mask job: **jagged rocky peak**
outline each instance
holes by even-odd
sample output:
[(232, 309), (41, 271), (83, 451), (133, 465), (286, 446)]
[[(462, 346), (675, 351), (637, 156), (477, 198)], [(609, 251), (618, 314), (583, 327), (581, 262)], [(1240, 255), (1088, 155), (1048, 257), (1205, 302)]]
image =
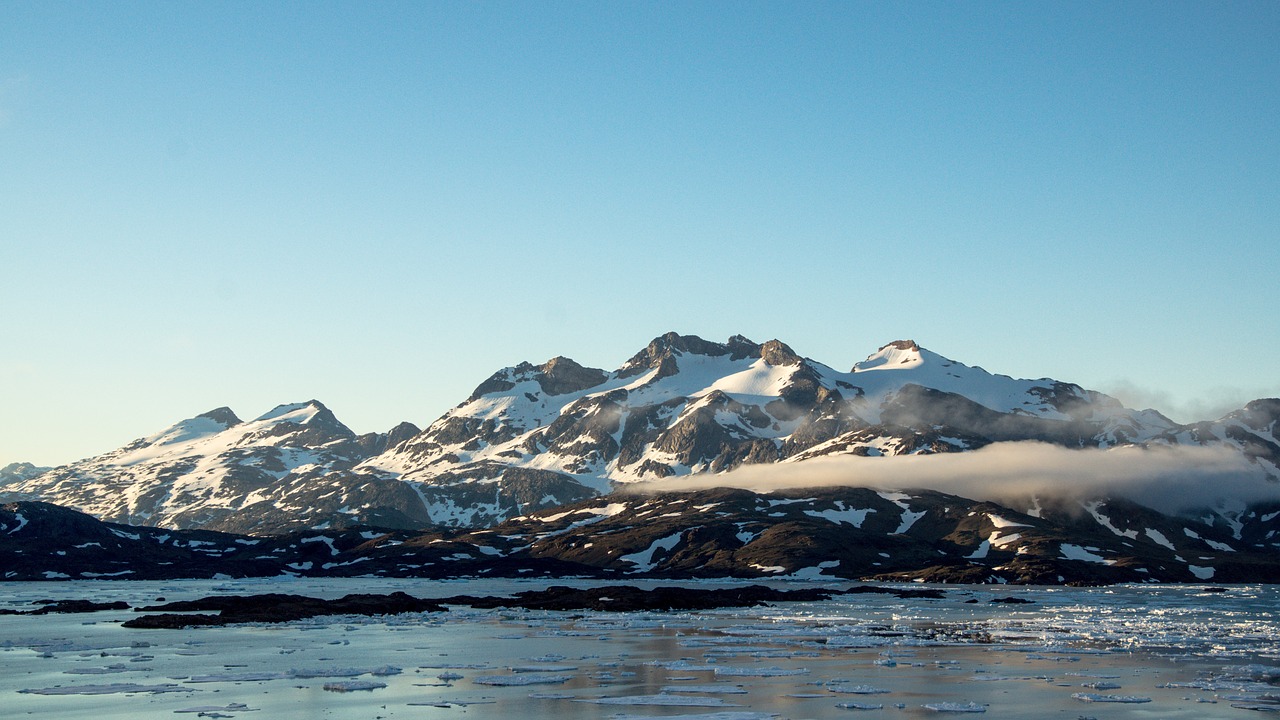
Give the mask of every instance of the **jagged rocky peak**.
[(543, 390), (549, 395), (559, 395), (582, 390), (601, 384), (607, 379), (607, 375), (603, 370), (585, 367), (567, 357), (556, 356), (538, 368), (539, 374), (536, 378)]
[(775, 339), (765, 342), (760, 348), (760, 357), (765, 360), (768, 364), (776, 366), (785, 365), (798, 365), (803, 360), (789, 346), (779, 340)]
[(554, 396), (584, 390), (604, 382), (608, 376), (603, 370), (583, 366), (567, 357), (557, 356), (537, 367), (526, 361), (512, 367), (503, 368), (489, 377), (476, 388), (466, 402), (471, 402), (485, 395), (506, 392), (515, 388), (519, 382), (536, 381), (544, 393)]
[(385, 433), (367, 433), (359, 436), (355, 439), (365, 455), (371, 456), (383, 453), (420, 434), (422, 430), (412, 423), (405, 421), (398, 424)]
[(654, 339), (642, 350), (629, 359), (619, 370), (619, 377), (627, 377), (638, 374), (648, 369), (663, 368), (665, 363), (669, 368), (669, 362), (674, 354), (694, 354), (712, 357), (718, 357), (728, 355), (734, 360), (760, 355), (761, 346), (740, 335), (734, 335), (724, 344), (708, 341), (694, 335), (680, 335), (674, 332), (668, 332)]
[(223, 406), (206, 412), (196, 416), (198, 418), (205, 418), (221, 424), (225, 428), (232, 427), (238, 425), (242, 422), (230, 408)]
[(404, 421), (391, 428), (386, 434), (386, 448), (392, 448), (401, 443), (416, 436), (422, 432), (421, 428), (410, 422)]

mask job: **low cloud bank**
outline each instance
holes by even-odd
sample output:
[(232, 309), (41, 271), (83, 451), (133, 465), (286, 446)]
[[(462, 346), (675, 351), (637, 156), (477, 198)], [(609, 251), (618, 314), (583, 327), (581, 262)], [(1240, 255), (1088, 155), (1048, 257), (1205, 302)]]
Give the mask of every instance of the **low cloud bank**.
[(1040, 442), (999, 442), (971, 452), (883, 457), (833, 456), (792, 463), (744, 466), (724, 474), (676, 477), (638, 484), (635, 489), (642, 492), (730, 487), (760, 492), (817, 487), (863, 487), (890, 490), (931, 489), (976, 500), (1002, 501), (1033, 496), (1078, 499), (1102, 496), (1120, 496), (1165, 513), (1213, 506), (1227, 499), (1248, 502), (1280, 499), (1280, 484), (1271, 481), (1237, 450), (1226, 446), (1092, 449), (1071, 449)]

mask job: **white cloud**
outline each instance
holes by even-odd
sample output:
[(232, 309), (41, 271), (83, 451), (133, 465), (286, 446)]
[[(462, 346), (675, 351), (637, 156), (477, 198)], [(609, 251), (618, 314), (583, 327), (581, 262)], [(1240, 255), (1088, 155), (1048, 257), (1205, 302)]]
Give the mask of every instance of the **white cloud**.
[(1165, 513), (1210, 506), (1227, 499), (1250, 501), (1280, 498), (1280, 484), (1271, 481), (1239, 452), (1227, 446), (1090, 449), (1071, 449), (1039, 442), (997, 443), (971, 452), (887, 457), (836, 456), (791, 463), (743, 466), (726, 474), (676, 477), (641, 484), (636, 489), (653, 492), (730, 486), (764, 493), (783, 489), (836, 486), (863, 487), (891, 490), (929, 489), (977, 500), (1001, 501), (1037, 495), (1043, 497), (1085, 498), (1109, 495), (1125, 497)]

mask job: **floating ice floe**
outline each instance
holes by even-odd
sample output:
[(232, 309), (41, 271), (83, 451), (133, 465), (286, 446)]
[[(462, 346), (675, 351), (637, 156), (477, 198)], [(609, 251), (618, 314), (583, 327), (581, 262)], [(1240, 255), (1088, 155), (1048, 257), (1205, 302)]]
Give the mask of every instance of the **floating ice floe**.
[(660, 689), (660, 693), (695, 693), (718, 694), (748, 694), (747, 690), (741, 686), (717, 683), (718, 684), (701, 684), (675, 685), (665, 686)]
[(157, 685), (144, 685), (132, 683), (117, 683), (104, 685), (58, 686), (48, 688), (32, 689), (19, 689), (19, 693), (42, 695), (99, 695), (125, 693), (150, 693), (154, 694), (176, 692), (196, 692), (191, 688), (186, 688), (176, 684), (168, 683)]
[(539, 684), (561, 684), (571, 679), (572, 675), (560, 674), (534, 673), (521, 673), (523, 674), (478, 676), (471, 681), (480, 685), (503, 686), (519, 686)]
[(1280, 679), (1280, 666), (1272, 666), (1257, 664), (1251, 664), (1240, 666), (1231, 666), (1224, 668), (1224, 673), (1230, 676), (1240, 678), (1240, 677), (1263, 682), (1269, 682)]
[(1280, 695), (1267, 692), (1253, 693), (1241, 696), (1219, 696), (1231, 703), (1231, 708), (1249, 710), (1259, 712), (1280, 713)]
[[(387, 665), (388, 666), (381, 666), (370, 669), (352, 668), (343, 670), (355, 671), (355, 675), (364, 674), (369, 674), (375, 676), (392, 676), (401, 674), (404, 671), (399, 667)], [(292, 670), (293, 674), (297, 677), (308, 677), (302, 673), (307, 671)], [(326, 675), (316, 675), (316, 677), (323, 677)], [(326, 672), (323, 669), (315, 672)]]
[(245, 704), (241, 703), (229, 703), (228, 705), (222, 706), (216, 706), (208, 705), (174, 710), (173, 713), (190, 713), (201, 714), (227, 712), (244, 712), (259, 711), (261, 708), (252, 708)]
[(324, 683), (323, 688), (325, 691), (337, 692), (370, 691), (387, 687), (385, 683), (367, 680), (352, 680), (348, 681), (336, 681)]
[(1151, 702), (1151, 698), (1147, 697), (1088, 693), (1073, 693), (1070, 697), (1083, 702), (1114, 703), (1144, 703)]
[(922, 706), (926, 709), (934, 712), (947, 713), (986, 713), (986, 706), (974, 702), (964, 703), (942, 702), (940, 703), (929, 703)]
[(525, 665), (523, 666), (510, 666), (509, 671), (516, 673), (535, 673), (539, 672), (554, 673), (572, 672), (577, 670), (578, 666), (564, 665)]
[(285, 671), (267, 671), (236, 673), (221, 673), (192, 676), (184, 681), (188, 683), (248, 682), (256, 682), (286, 679), (309, 679), (355, 677), (367, 674), (377, 676), (388, 676), (401, 674), (403, 669), (392, 666), (382, 666), (373, 668), (324, 668), (292, 669)]
[(743, 677), (774, 677), (800, 675), (808, 674), (810, 669), (804, 668), (785, 669), (775, 666), (764, 668), (715, 666), (714, 671), (716, 675)]
[(844, 702), (840, 703), (836, 703), (835, 707), (843, 709), (860, 710), (878, 710), (883, 709), (883, 704), (868, 704), (853, 702)]
[(227, 682), (231, 683), (246, 682), (257, 682), (292, 678), (289, 672), (271, 671), (264, 671), (260, 672), (230, 673), (222, 673), (192, 676), (183, 682), (190, 683), (214, 683)]
[(882, 694), (891, 692), (890, 690), (867, 685), (854, 685), (839, 684), (835, 685), (828, 685), (827, 688), (830, 692), (846, 694)]
[(63, 671), (65, 674), (92, 675), (111, 674), (127, 672), (131, 670), (140, 670), (140, 668), (129, 668), (123, 665), (112, 665), (104, 667), (74, 668)]
[[(770, 720), (778, 716), (768, 712), (729, 712), (701, 712), (697, 715), (680, 715), (680, 720)], [(611, 720), (672, 720), (670, 715), (613, 715)]]
[(722, 667), (714, 664), (693, 664), (684, 659), (672, 661), (665, 661), (659, 660), (651, 661), (645, 664), (650, 666), (663, 668), (669, 670), (674, 670), (684, 672), (693, 672), (714, 671)]
[(729, 703), (720, 698), (664, 694), (648, 695), (623, 696), (590, 698), (577, 698), (575, 702), (609, 705), (631, 705), (685, 707), (736, 707), (734, 703)]

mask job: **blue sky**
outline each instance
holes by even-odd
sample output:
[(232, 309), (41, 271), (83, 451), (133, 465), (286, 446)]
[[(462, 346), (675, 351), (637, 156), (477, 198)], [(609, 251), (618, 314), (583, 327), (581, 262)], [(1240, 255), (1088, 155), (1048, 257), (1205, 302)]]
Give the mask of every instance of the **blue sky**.
[(56, 464), (105, 451), (222, 404), (249, 419), (280, 403), (320, 398), (357, 432), (385, 430), (404, 419), (426, 426), (499, 367), (561, 355), (611, 370), (661, 332), (785, 340), (800, 353), (844, 370), (892, 339), (913, 338), (936, 352), (998, 373), (1069, 380), (1190, 421), (1280, 390), (1275, 278), (1280, 262), (1280, 8), (1275, 2), (1185, 3), (96, 3), (7, 2), (0, 11), (0, 460)]

